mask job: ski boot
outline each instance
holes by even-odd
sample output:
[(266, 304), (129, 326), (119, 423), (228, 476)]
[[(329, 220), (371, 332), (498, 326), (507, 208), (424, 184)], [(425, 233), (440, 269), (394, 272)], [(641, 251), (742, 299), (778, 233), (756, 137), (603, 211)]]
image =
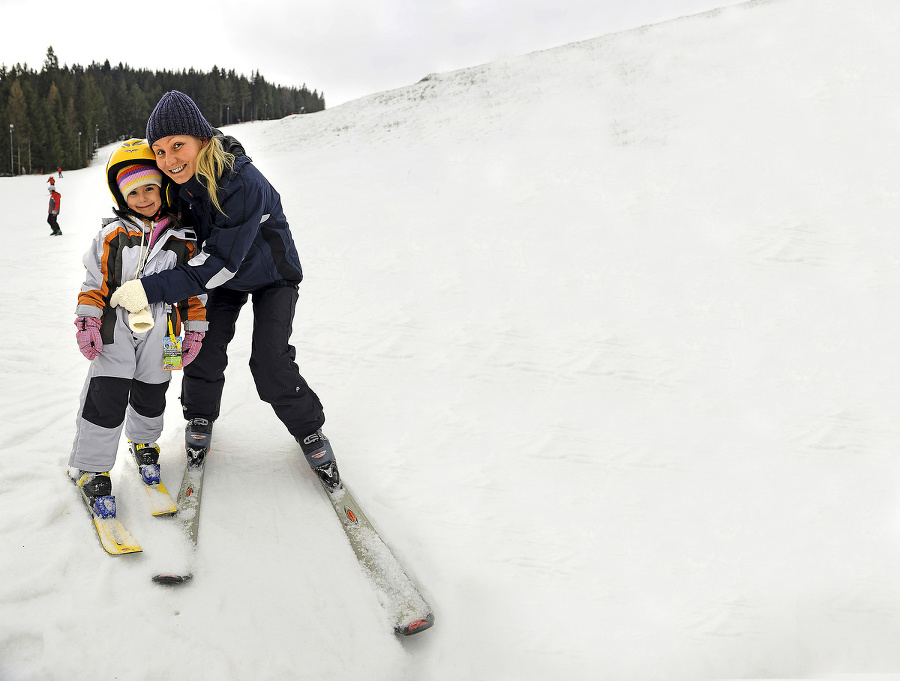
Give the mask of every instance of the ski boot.
[(314, 433), (304, 438), (296, 438), (306, 458), (309, 465), (325, 487), (332, 494), (341, 489), (341, 482), (337, 466), (329, 440), (323, 433), (321, 428)]
[(209, 451), (211, 440), (213, 421), (201, 417), (189, 419), (185, 429), (185, 436), (186, 452), (188, 460), (188, 464), (192, 466), (199, 466), (204, 460)]
[(99, 518), (116, 518), (115, 498), (112, 494), (112, 487), (109, 472), (91, 472), (79, 470), (75, 482), (80, 488), (85, 499), (92, 512)]
[(143, 481), (145, 485), (159, 485), (161, 480), (160, 468), (158, 462), (160, 453), (160, 449), (156, 443), (134, 443), (129, 440), (129, 448), (138, 466)]

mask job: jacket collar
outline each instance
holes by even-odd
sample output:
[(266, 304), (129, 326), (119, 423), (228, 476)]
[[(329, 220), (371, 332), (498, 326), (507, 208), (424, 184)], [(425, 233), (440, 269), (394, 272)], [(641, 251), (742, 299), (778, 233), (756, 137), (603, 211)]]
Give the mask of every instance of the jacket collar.
[(198, 180), (196, 176), (193, 176), (186, 182), (179, 186), (179, 194), (185, 201), (194, 202), (201, 200), (206, 194), (206, 187)]

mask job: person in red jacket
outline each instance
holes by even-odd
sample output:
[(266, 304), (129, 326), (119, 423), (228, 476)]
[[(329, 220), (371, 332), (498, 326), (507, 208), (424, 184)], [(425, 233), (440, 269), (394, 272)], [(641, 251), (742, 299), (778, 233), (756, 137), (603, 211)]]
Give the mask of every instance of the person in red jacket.
[(62, 233), (57, 220), (57, 216), (60, 212), (61, 198), (60, 192), (56, 191), (55, 186), (51, 186), (49, 190), (50, 192), (50, 197), (47, 221), (51, 229), (51, 235), (61, 235)]

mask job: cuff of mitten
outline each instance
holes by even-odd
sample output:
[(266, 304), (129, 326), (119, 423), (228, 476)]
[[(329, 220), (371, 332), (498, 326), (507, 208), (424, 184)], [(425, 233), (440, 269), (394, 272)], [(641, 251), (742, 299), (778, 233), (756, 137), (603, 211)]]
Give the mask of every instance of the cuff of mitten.
[(143, 333), (149, 331), (154, 325), (153, 317), (149, 307), (145, 307), (138, 311), (128, 314), (128, 320), (129, 326), (134, 333)]
[(205, 321), (188, 320), (184, 322), (184, 332), (204, 332), (208, 331), (209, 323)]
[(102, 318), (103, 314), (103, 310), (93, 305), (81, 304), (76, 307), (75, 313), (76, 317), (91, 317)]

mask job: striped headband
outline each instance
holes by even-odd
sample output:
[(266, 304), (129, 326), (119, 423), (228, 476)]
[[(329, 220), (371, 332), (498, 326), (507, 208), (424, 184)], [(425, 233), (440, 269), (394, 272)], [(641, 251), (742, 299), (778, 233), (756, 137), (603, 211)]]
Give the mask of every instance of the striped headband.
[(141, 186), (149, 184), (154, 184), (161, 188), (162, 186), (162, 175), (157, 167), (143, 164), (133, 164), (124, 167), (117, 174), (116, 179), (117, 185), (123, 197), (127, 199), (128, 194)]

